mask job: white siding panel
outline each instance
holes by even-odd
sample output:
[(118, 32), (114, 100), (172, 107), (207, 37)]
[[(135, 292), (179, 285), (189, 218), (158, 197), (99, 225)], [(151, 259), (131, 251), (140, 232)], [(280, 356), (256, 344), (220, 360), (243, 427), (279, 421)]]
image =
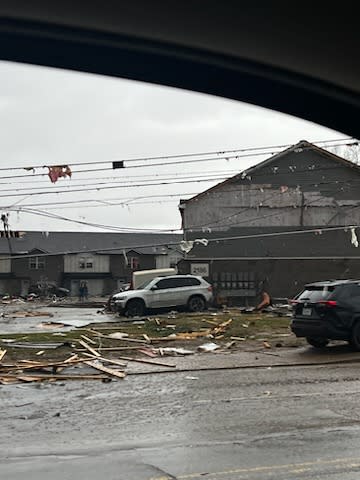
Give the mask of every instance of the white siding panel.
[[(110, 266), (109, 255), (102, 255), (80, 254), (67, 254), (64, 258), (64, 273), (87, 273), (91, 272), (98, 273), (108, 273), (110, 270)], [(85, 268), (82, 268), (80, 265), (85, 263)], [(92, 268), (88, 267), (88, 265), (92, 262)]]
[(0, 273), (11, 273), (11, 260), (9, 259), (3, 259), (7, 256), (0, 256)]

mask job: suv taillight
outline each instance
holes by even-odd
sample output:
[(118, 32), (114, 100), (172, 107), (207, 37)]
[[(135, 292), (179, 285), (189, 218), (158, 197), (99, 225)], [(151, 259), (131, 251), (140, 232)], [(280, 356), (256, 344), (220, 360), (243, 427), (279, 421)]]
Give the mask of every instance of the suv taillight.
[(331, 300), (323, 300), (316, 303), (318, 303), (324, 305), (328, 307), (335, 307), (337, 305), (337, 301)]
[(210, 292), (214, 291), (213, 290), (213, 287), (211, 285), (206, 289)]

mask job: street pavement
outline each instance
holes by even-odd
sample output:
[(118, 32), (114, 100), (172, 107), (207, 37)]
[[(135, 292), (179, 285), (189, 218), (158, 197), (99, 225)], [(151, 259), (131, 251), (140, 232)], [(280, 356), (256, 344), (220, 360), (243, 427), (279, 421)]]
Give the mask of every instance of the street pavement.
[[(358, 363), (318, 364), (316, 354), (308, 365), (277, 366), (278, 357), (273, 357), (273, 364), (243, 368), (230, 368), (130, 375), (125, 380), (108, 383), (96, 382), (72, 382), (48, 384), (2, 386), (0, 390), (0, 477), (9, 480), (32, 479), (43, 480), (47, 479), (162, 480), (179, 479), (183, 480), (294, 479), (360, 479), (360, 388)], [(334, 361), (338, 360), (338, 350), (334, 347)], [(202, 357), (216, 359), (215, 354)]]

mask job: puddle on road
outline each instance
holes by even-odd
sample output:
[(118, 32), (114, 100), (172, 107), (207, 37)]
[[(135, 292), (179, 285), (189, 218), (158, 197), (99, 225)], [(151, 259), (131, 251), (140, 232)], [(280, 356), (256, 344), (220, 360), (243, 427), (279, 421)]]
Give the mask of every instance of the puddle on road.
[[(97, 313), (98, 309), (94, 308), (80, 308), (64, 309), (53, 307), (38, 307), (36, 310), (50, 313), (49, 317), (44, 316), (19, 318), (3, 317), (0, 318), (0, 334), (7, 334), (44, 332), (66, 332), (78, 328), (84, 327), (90, 324), (98, 323), (117, 322), (118, 318), (110, 314), (103, 314)], [(45, 326), (46, 322), (57, 323), (62, 324), (57, 327), (55, 325), (50, 328)], [(32, 309), (22, 308), (22, 311), (30, 311)], [(5, 312), (5, 314), (11, 315), (11, 312)]]

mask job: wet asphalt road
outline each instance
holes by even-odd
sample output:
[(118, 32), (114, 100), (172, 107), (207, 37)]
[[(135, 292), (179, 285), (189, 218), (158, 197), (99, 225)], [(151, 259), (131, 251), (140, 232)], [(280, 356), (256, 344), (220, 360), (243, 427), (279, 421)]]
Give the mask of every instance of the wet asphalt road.
[(176, 479), (186, 480), (285, 479), (360, 479), (360, 388), (358, 364), (340, 365), (215, 371), (129, 376), (125, 380), (106, 384), (99, 382), (69, 382), (65, 384), (4, 386), (0, 388), (0, 477), (8, 480), (33, 479), (161, 480)]

